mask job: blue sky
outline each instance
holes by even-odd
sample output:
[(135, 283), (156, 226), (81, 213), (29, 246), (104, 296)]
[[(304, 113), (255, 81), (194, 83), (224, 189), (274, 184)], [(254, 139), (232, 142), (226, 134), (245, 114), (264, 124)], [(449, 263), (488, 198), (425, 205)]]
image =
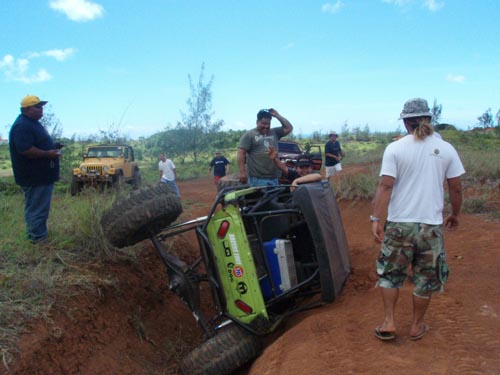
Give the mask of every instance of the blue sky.
[(273, 107), (290, 120), (297, 134), (308, 134), (314, 131), (340, 131), (345, 122), (350, 128), (368, 125), (371, 131), (391, 131), (403, 126), (397, 119), (405, 101), (413, 97), (424, 97), (432, 104), (435, 98), (443, 107), (441, 121), (466, 129), (477, 124), (477, 117), (490, 107), (494, 116), (500, 108), (500, 41), (497, 21), (500, 8), (499, 0), (335, 0), (331, 1), (299, 0), (210, 1), (178, 0), (3, 0), (0, 4), (0, 136), (7, 137), (10, 126), (19, 112), (20, 99), (27, 94), (34, 94), (49, 102), (49, 109), (61, 122), (65, 136), (97, 134), (99, 130), (117, 129), (131, 137), (148, 136), (180, 121), (189, 93), (188, 74), (196, 81), (203, 62), (207, 78), (214, 76), (212, 88), (214, 119), (224, 119), (224, 129), (249, 129), (255, 125), (255, 115), (260, 108)]

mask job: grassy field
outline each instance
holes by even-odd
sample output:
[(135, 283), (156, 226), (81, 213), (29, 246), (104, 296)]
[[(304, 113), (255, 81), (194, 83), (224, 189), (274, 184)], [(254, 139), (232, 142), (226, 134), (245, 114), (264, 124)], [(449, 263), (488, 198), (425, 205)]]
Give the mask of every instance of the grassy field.
[[(8, 146), (0, 145), (0, 205), (2, 212), (0, 219), (0, 236), (2, 243), (0, 250), (0, 356), (5, 364), (9, 363), (12, 351), (16, 348), (16, 338), (24, 329), (27, 319), (47, 318), (55, 302), (77, 293), (89, 292), (96, 293), (101, 286), (113, 284), (114, 280), (98, 272), (100, 265), (109, 260), (134, 262), (141, 248), (132, 247), (121, 250), (114, 249), (104, 241), (99, 222), (102, 214), (121, 193), (110, 191), (100, 194), (93, 190), (85, 190), (79, 197), (70, 197), (69, 184), (72, 168), (81, 161), (82, 146), (75, 144), (65, 147), (61, 170), (61, 180), (56, 185), (49, 222), (50, 230), (50, 241), (41, 248), (28, 242), (25, 238), (25, 229), (23, 217), (23, 197), (19, 188), (13, 183)], [(465, 190), (473, 190), (477, 193), (464, 201), (464, 211), (474, 213), (488, 212), (495, 217), (499, 215), (488, 204), (498, 191), (500, 180), (500, 136), (458, 132), (443, 132), (442, 136), (456, 147), (460, 154), (467, 172), (463, 179)], [(369, 172), (350, 175), (335, 181), (333, 186), (340, 199), (372, 199), (377, 185), (380, 161), (388, 139), (381, 138), (366, 142), (346, 142), (341, 144), (347, 154), (343, 162), (344, 168), (361, 164), (367, 166)], [(184, 181), (207, 175), (209, 162), (213, 155), (208, 154), (196, 163), (188, 159), (182, 164), (176, 161), (179, 178)], [(140, 162), (143, 183), (158, 183), (157, 157), (145, 157)], [(232, 171), (237, 172), (236, 149), (223, 151), (232, 164)], [(186, 210), (191, 202), (183, 202)]]

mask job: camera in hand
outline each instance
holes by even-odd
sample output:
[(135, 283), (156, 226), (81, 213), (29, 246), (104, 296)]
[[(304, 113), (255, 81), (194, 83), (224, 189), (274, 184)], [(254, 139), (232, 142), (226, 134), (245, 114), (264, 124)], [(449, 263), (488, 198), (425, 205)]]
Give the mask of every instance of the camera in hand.
[(64, 144), (60, 142), (56, 142), (55, 145), (55, 147), (59, 150), (63, 148), (64, 146)]

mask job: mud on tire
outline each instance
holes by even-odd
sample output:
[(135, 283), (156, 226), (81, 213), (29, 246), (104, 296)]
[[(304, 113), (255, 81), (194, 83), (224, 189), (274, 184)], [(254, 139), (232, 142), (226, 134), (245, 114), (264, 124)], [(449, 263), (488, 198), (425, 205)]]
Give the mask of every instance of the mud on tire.
[(164, 184), (152, 186), (147, 186), (132, 192), (125, 198), (115, 202), (112, 206), (101, 218), (101, 225), (104, 235), (112, 245), (119, 248), (135, 244), (158, 233), (164, 228), (176, 220), (182, 211), (181, 201), (177, 195), (168, 187)]
[(259, 355), (261, 350), (261, 343), (258, 337), (247, 332), (235, 324), (226, 328), (222, 332), (206, 341), (196, 348), (184, 358), (181, 364), (181, 370), (184, 375), (227, 375)]
[(239, 175), (235, 174), (231, 174), (223, 177), (218, 181), (217, 186), (217, 191), (221, 191), (222, 189), (226, 187), (237, 186), (242, 185), (240, 181), (239, 180)]

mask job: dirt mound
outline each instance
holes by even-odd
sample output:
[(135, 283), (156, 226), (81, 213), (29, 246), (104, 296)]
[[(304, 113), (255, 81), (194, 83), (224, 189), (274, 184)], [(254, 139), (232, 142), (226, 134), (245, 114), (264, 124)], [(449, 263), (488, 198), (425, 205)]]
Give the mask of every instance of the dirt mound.
[[(500, 241), (500, 224), (483, 221), (480, 217), (463, 215), (458, 231), (445, 233), (451, 276), (444, 293), (433, 297), (427, 316), (430, 330), (422, 340), (414, 342), (408, 339), (411, 315), (411, 284), (402, 289), (397, 312), (398, 338), (392, 342), (380, 342), (373, 335), (373, 330), (383, 319), (382, 302), (378, 290), (374, 288), (376, 278), (374, 265), (378, 249), (371, 236), (368, 218), (371, 208), (369, 201), (341, 202), (340, 207), (351, 253), (353, 271), (341, 296), (333, 304), (293, 316), (277, 333), (266, 339), (267, 346), (261, 356), (250, 366), (239, 372), (252, 375), (353, 374), (500, 374), (500, 289), (498, 245)], [(106, 271), (117, 279), (120, 288), (103, 290), (99, 294), (83, 296), (54, 311), (50, 323), (39, 322), (30, 327), (31, 332), (22, 338), (16, 364), (11, 369), (11, 374), (177, 374), (177, 361), (201, 340), (201, 333), (187, 308), (168, 291), (165, 270), (153, 247), (148, 246), (143, 255), (143, 261), (139, 266), (111, 264)], [(192, 218), (205, 215), (217, 191), (211, 178), (179, 183), (183, 200), (189, 200), (194, 208), (185, 214)], [(173, 243), (174, 250), (194, 257), (193, 239), (183, 235)]]

